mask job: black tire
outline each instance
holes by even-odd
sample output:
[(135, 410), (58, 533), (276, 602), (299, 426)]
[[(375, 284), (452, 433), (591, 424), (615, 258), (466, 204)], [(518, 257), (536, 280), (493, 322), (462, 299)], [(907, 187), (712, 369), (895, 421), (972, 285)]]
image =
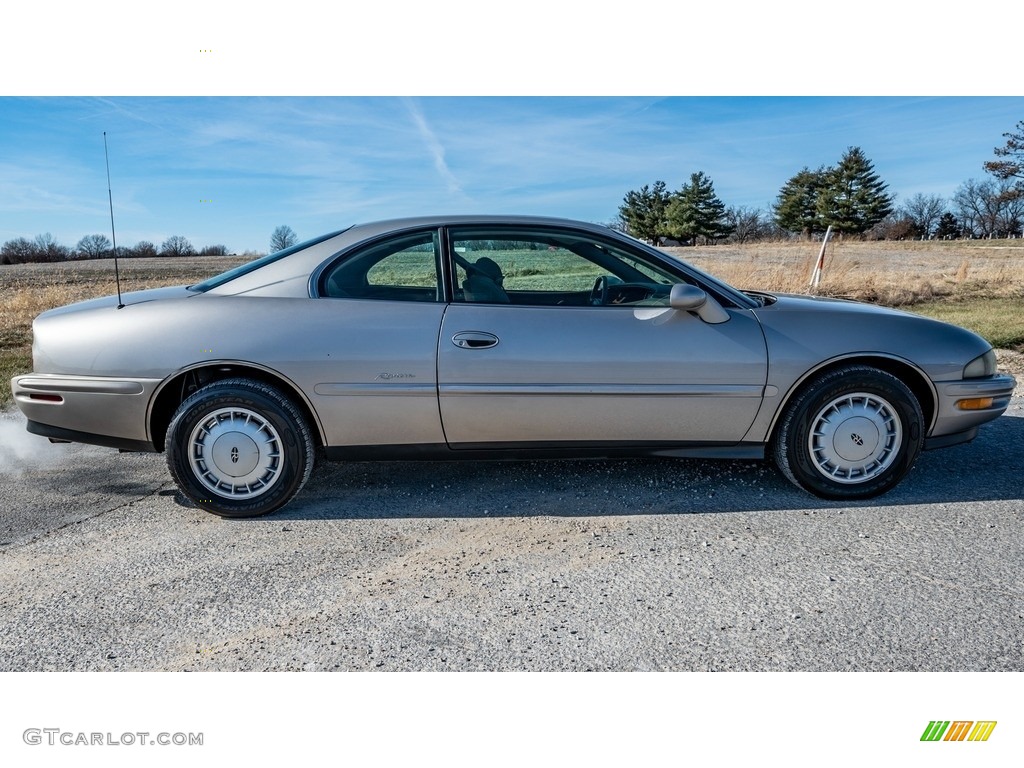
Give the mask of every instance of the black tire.
[(314, 442), (307, 421), (293, 403), (272, 386), (251, 379), (235, 378), (211, 383), (189, 396), (177, 410), (166, 432), (166, 457), (169, 470), (182, 492), (198, 506), (222, 517), (243, 518), (269, 514), (288, 503), (301, 489), (312, 472), (315, 454)]
[(826, 373), (810, 381), (790, 402), (776, 430), (771, 445), (772, 458), (785, 476), (798, 486), (822, 498), (841, 500), (865, 499), (880, 495), (890, 490), (909, 472), (921, 451), (925, 428), (921, 406), (912, 392), (901, 380), (889, 373), (864, 365), (849, 365)]

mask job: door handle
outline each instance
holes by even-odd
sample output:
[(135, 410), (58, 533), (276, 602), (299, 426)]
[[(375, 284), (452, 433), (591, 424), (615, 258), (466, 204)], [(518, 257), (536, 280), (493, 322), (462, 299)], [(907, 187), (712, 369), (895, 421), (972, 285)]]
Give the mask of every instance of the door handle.
[(456, 346), (465, 349), (481, 349), (493, 347), (497, 345), (499, 341), (498, 337), (489, 333), (472, 331), (474, 332), (462, 332), (455, 334), (452, 338), (452, 343)]

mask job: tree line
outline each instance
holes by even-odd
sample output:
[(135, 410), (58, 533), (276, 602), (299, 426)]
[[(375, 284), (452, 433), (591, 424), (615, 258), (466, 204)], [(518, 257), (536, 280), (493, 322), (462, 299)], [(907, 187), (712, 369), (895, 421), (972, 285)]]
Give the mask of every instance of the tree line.
[[(101, 234), (86, 235), (72, 248), (57, 242), (49, 232), (37, 236), (31, 240), (21, 237), (6, 241), (0, 248), (0, 265), (34, 262), (55, 262), (107, 258), (112, 258), (114, 254), (111, 239)], [(209, 245), (197, 250), (186, 237), (175, 235), (166, 239), (159, 248), (149, 241), (141, 241), (130, 247), (118, 246), (116, 255), (120, 258), (170, 257), (193, 256), (221, 256), (229, 254), (225, 245)]]
[(726, 206), (715, 193), (712, 180), (703, 172), (693, 173), (678, 191), (670, 192), (663, 180), (626, 193), (613, 226), (654, 244), (689, 244), (815, 237), (831, 226), (834, 232), (871, 239), (944, 239), (1024, 236), (1024, 120), (1004, 136), (1007, 143), (994, 149), (995, 159), (982, 165), (991, 178), (966, 180), (957, 188), (951, 199), (918, 193), (899, 206), (861, 147), (850, 147), (835, 165), (814, 169), (804, 167), (785, 182), (768, 210)]
[[(111, 239), (102, 234), (86, 235), (72, 248), (57, 242), (50, 233), (39, 234), (32, 240), (22, 237), (9, 240), (0, 247), (0, 265), (35, 262), (58, 262), (74, 260), (113, 258), (114, 251)], [(171, 235), (158, 247), (151, 242), (143, 240), (130, 247), (117, 246), (117, 258), (181, 257), (186, 256), (229, 256), (228, 247), (219, 244), (205, 246), (197, 250), (185, 236)], [(270, 241), (271, 252), (289, 247), (297, 242), (297, 237), (290, 227), (282, 225), (273, 231)]]

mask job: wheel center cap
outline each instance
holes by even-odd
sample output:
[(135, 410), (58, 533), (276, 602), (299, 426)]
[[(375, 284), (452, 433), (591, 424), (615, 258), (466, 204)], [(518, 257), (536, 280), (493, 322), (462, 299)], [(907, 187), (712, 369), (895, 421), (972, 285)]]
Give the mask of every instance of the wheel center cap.
[(877, 447), (880, 437), (879, 429), (870, 419), (863, 417), (853, 417), (844, 421), (835, 432), (833, 442), (835, 452), (845, 460), (852, 462), (860, 461), (873, 454)]
[(212, 448), (212, 459), (219, 472), (230, 477), (241, 477), (249, 474), (255, 469), (259, 460), (259, 450), (255, 442), (245, 434), (238, 432), (229, 432), (216, 439)]

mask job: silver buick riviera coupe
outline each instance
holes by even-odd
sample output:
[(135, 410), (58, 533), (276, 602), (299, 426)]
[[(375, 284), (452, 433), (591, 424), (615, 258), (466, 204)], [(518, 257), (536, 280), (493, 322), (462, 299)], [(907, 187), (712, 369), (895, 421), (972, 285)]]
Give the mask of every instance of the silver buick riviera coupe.
[(297, 495), (316, 460), (537, 458), (647, 456), (771, 459), (792, 482), (823, 498), (863, 499), (887, 492), (910, 470), (921, 450), (963, 443), (1007, 408), (1015, 381), (997, 373), (993, 348), (972, 332), (917, 316), (856, 302), (738, 290), (654, 248), (601, 226), (548, 218), (464, 216), (408, 219), (357, 225), (266, 256), (194, 285), (143, 291), (83, 302), (45, 312), (34, 321), (34, 372), (13, 379), (14, 398), (37, 435), (130, 450), (165, 452), (170, 471), (186, 497), (217, 515), (239, 517), (272, 513)]

